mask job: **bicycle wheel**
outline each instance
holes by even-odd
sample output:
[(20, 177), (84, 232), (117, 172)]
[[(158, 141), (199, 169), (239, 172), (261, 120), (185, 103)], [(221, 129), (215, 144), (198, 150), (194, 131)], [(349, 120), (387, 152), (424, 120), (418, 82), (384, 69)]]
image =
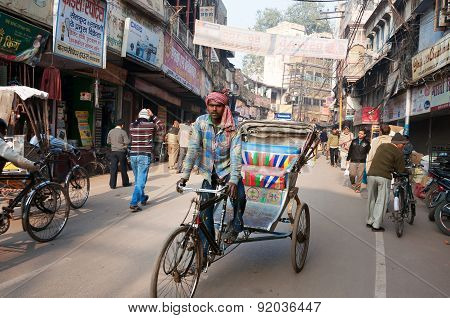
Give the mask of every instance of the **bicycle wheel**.
[(450, 214), (448, 213), (446, 208), (449, 204), (445, 199), (435, 210), (435, 222), (441, 232), (448, 236), (450, 236)]
[(291, 262), (294, 270), (297, 274), (303, 269), (306, 259), (308, 250), (310, 233), (310, 219), (309, 208), (307, 204), (299, 205), (300, 201), (296, 195), (295, 200), (297, 203), (297, 209), (294, 220), (293, 227), (291, 247)]
[(77, 209), (81, 208), (85, 204), (88, 199), (90, 190), (90, 182), (89, 178), (88, 173), (85, 169), (79, 166), (75, 166), (69, 173), (66, 179), (65, 183), (65, 187), (69, 196), (70, 204), (72, 208)]
[(92, 161), (87, 164), (86, 164), (85, 168), (88, 173), (89, 178), (90, 177), (93, 177), (97, 175), (101, 175), (104, 174), (105, 170), (105, 167), (100, 163), (96, 161)]
[(430, 208), (430, 205), (433, 200), (433, 199), (438, 193), (438, 185), (436, 182), (432, 184), (426, 194), (425, 197), (424, 201), (427, 208)]
[(167, 240), (155, 264), (151, 280), (150, 295), (155, 298), (182, 298), (193, 297), (198, 283), (201, 272), (201, 263), (202, 251), (200, 241), (198, 236), (194, 235), (192, 229), (188, 226), (182, 226), (173, 232)]
[(416, 213), (416, 207), (412, 190), (410, 186), (408, 186), (408, 215), (407, 220), (408, 224), (413, 225)]
[(26, 200), (24, 212), (24, 221), (25, 229), (33, 239), (39, 242), (47, 242), (53, 240), (60, 234), (67, 222), (70, 211), (70, 203), (67, 193), (63, 187), (57, 183), (45, 182), (40, 184), (33, 190), (30, 193)]

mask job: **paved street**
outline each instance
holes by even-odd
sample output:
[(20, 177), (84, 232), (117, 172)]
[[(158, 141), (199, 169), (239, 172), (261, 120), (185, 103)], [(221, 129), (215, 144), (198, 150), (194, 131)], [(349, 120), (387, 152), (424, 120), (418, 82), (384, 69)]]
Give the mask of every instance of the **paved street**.
[[(421, 201), (414, 226), (405, 225), (405, 234), (400, 240), (396, 237), (393, 225), (389, 220), (385, 221), (386, 232), (375, 234), (365, 227), (367, 191), (357, 195), (344, 185), (343, 172), (330, 166), (321, 158), (314, 168), (299, 177), (300, 198), (311, 206), (311, 238), (307, 262), (302, 272), (295, 275), (290, 262), (290, 240), (243, 244), (225, 258), (213, 265), (207, 274), (202, 275), (196, 297), (430, 297), (450, 296), (450, 246), (445, 243), (448, 238), (439, 232), (434, 224), (428, 221)], [(148, 297), (152, 266), (164, 240), (183, 218), (192, 194), (180, 195), (173, 190), (179, 175), (168, 175), (164, 165), (152, 167), (149, 178), (150, 204), (143, 212), (132, 214), (128, 210), (131, 188), (119, 188), (110, 192), (107, 175), (92, 179), (90, 197), (84, 209), (71, 212), (71, 217), (61, 236), (51, 243), (39, 244), (30, 239), (27, 233), (20, 231), (20, 223), (16, 219), (10, 231), (0, 237), (0, 297)], [(197, 183), (202, 179), (195, 175), (191, 180)], [(279, 225), (280, 231), (288, 225)]]

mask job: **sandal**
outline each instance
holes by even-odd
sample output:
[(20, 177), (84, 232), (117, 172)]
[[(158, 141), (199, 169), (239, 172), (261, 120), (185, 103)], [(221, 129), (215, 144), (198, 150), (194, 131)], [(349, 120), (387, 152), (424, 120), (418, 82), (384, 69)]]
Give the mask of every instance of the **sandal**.
[(239, 233), (233, 230), (231, 230), (231, 231), (227, 233), (226, 237), (224, 238), (224, 242), (229, 245), (233, 244), (236, 240), (238, 237)]

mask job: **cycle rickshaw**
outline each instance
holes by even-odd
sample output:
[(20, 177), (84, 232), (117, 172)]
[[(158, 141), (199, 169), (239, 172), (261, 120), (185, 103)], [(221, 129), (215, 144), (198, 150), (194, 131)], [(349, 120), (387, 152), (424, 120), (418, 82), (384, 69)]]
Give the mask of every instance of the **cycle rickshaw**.
[[(244, 234), (231, 244), (227, 244), (224, 239), (228, 224), (233, 216), (233, 211), (227, 208), (227, 187), (223, 183), (216, 190), (196, 189), (183, 187), (179, 190), (196, 192), (198, 196), (192, 200), (190, 208), (180, 226), (168, 238), (156, 261), (152, 275), (150, 293), (152, 297), (193, 297), (202, 271), (207, 270), (210, 265), (226, 255), (241, 243), (291, 238), (291, 262), (295, 272), (300, 272), (305, 264), (308, 249), (310, 233), (310, 217), (308, 205), (300, 200), (296, 183), (298, 175), (303, 167), (312, 158), (319, 142), (318, 133), (312, 126), (300, 122), (266, 121), (245, 121), (240, 128), (242, 139), (242, 176), (246, 191), (247, 201), (244, 216)], [(208, 233), (199, 212), (212, 205), (215, 206), (214, 218), (216, 230), (215, 237)], [(206, 268), (202, 268), (203, 253), (200, 238), (201, 231), (209, 243)], [(276, 228), (279, 222), (290, 224), (292, 228), (290, 232), (277, 232)], [(212, 193), (215, 197), (202, 203), (199, 198), (200, 193)], [(190, 222), (186, 221), (192, 209), (192, 218)]]
[[(46, 170), (51, 162), (53, 154), (50, 150), (50, 143), (48, 133), (48, 120), (49, 116), (47, 104), (47, 93), (26, 86), (12, 86), (8, 87), (0, 87), (0, 98), (2, 102), (1, 115), (9, 124), (8, 130), (13, 134), (19, 129), (18, 125), (28, 126), (22, 130), (30, 129), (33, 134), (38, 137), (38, 145), (40, 150), (39, 171), (31, 173), (18, 172), (0, 173), (0, 199), (3, 205), (8, 202), (7, 206), (3, 206), (0, 216), (0, 235), (9, 230), (10, 222), (14, 212), (14, 208), (21, 204), (22, 212), (22, 224), (23, 230), (28, 232), (31, 237), (37, 241), (44, 242), (52, 240), (61, 233), (68, 220), (70, 211), (70, 201), (67, 188), (49, 180)], [(24, 147), (23, 140), (16, 147)], [(26, 118), (25, 123), (18, 120), (22, 117)]]

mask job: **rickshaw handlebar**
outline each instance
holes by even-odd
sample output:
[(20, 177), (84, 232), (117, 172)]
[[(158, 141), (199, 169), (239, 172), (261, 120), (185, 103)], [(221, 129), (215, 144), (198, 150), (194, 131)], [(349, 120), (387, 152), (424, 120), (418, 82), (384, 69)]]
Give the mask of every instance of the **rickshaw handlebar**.
[(177, 185), (177, 190), (178, 188), (179, 192), (189, 192), (204, 193), (219, 194), (225, 192), (228, 188), (228, 186), (224, 186), (216, 190), (211, 189), (193, 188)]

